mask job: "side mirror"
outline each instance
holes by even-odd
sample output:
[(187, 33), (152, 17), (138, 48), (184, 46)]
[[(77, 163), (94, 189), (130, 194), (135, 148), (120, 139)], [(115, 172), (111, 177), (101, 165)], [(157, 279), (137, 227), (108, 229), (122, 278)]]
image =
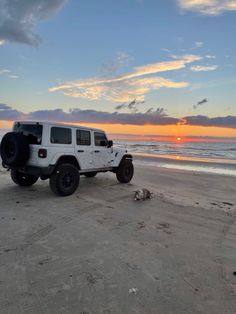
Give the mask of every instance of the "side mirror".
[(113, 142), (114, 141), (110, 140), (109, 139), (107, 147), (109, 148), (113, 146)]

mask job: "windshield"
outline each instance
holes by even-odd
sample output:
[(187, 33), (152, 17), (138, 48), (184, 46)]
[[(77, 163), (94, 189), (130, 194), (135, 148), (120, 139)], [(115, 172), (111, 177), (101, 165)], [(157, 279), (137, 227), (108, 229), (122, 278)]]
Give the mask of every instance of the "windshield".
[(13, 132), (21, 132), (28, 137), (30, 145), (31, 144), (33, 144), (40, 145), (42, 140), (42, 129), (43, 129), (42, 125), (36, 124), (28, 124), (16, 123), (13, 128)]

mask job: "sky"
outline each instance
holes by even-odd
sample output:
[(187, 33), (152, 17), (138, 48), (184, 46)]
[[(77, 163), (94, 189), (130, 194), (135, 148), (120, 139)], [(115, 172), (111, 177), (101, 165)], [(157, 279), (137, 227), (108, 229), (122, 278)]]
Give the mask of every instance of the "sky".
[(236, 137), (236, 108), (235, 104), (236, 74), (236, 42), (234, 38), (236, 30), (236, 0), (102, 0), (98, 1), (86, 0), (0, 0), (0, 128), (9, 127), (14, 120), (51, 120), (87, 124), (105, 129), (110, 133), (121, 133), (167, 135), (221, 136)]

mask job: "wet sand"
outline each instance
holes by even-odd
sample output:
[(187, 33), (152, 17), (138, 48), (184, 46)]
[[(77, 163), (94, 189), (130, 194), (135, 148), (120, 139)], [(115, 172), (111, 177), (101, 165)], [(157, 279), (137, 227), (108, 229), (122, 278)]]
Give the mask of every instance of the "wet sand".
[[(48, 181), (41, 181), (29, 188), (20, 188), (12, 183), (8, 172), (0, 169), (0, 314), (30, 314), (141, 313), (227, 313), (232, 314), (236, 312), (236, 278), (233, 274), (236, 269), (236, 177), (162, 168), (143, 165), (137, 159), (134, 180), (128, 185), (119, 184), (113, 174), (99, 174), (94, 178), (81, 178), (80, 186), (74, 195), (64, 198), (54, 196), (48, 186)], [(153, 199), (142, 202), (134, 202), (133, 191), (140, 187), (145, 187), (153, 191)]]

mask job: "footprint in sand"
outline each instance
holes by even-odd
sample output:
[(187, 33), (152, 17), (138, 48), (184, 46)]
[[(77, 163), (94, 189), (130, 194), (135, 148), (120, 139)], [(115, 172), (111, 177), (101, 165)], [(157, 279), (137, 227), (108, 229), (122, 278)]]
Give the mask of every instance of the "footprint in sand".
[(173, 232), (169, 230), (170, 228), (170, 224), (165, 222), (161, 223), (159, 223), (156, 227), (156, 229), (161, 230), (166, 233), (169, 234), (170, 234)]
[(226, 215), (233, 215), (234, 210), (233, 206), (234, 208), (234, 203), (229, 202), (225, 201), (217, 203), (215, 202), (211, 202), (210, 204), (221, 209), (225, 212), (228, 214)]
[(144, 221), (140, 222), (138, 222), (137, 225), (138, 225), (137, 228), (138, 230), (141, 229), (145, 228), (146, 226)]

